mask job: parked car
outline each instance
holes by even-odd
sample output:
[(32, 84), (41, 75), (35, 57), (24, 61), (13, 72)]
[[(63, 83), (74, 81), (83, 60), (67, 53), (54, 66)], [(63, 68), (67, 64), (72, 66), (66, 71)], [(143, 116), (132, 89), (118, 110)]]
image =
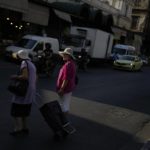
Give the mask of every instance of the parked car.
[(117, 69), (120, 69), (134, 71), (141, 70), (142, 65), (143, 67), (143, 62), (140, 57), (132, 55), (125, 55), (121, 56), (116, 60), (113, 62), (113, 67)]

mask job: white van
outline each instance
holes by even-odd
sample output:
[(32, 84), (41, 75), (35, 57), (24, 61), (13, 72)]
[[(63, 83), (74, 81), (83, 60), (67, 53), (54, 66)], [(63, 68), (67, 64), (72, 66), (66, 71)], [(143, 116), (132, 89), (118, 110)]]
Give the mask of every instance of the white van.
[(135, 47), (134, 47), (130, 45), (117, 44), (113, 47), (112, 54), (123, 55), (136, 55), (136, 51)]
[(12, 46), (10, 46), (6, 47), (6, 49), (5, 56), (9, 58), (11, 58), (13, 54), (22, 49), (25, 50), (26, 50), (30, 53), (28, 54), (32, 57), (30, 58), (33, 58), (38, 50), (39, 53), (39, 51), (43, 51), (45, 49), (45, 45), (46, 43), (50, 43), (52, 47), (53, 52), (56, 54), (58, 53), (59, 49), (59, 44), (58, 39), (49, 37), (46, 37), (34, 35), (26, 35), (22, 37), (17, 43)]

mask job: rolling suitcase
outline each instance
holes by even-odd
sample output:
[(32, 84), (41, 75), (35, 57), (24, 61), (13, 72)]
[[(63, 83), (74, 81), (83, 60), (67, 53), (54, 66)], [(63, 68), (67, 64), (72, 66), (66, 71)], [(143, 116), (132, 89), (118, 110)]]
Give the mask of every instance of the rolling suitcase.
[(66, 136), (75, 132), (75, 128), (67, 121), (66, 117), (62, 111), (60, 106), (57, 100), (44, 104), (42, 107), (39, 108), (42, 115), (47, 123), (53, 131), (56, 138), (61, 138), (66, 137)]

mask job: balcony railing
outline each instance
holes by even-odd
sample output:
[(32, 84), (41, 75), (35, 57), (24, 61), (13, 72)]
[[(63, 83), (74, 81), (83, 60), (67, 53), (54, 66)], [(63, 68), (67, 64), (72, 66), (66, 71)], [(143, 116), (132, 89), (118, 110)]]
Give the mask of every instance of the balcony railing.
[(144, 10), (148, 9), (148, 3), (150, 2), (146, 1), (145, 2), (141, 2), (137, 3), (134, 4), (134, 9), (140, 9)]

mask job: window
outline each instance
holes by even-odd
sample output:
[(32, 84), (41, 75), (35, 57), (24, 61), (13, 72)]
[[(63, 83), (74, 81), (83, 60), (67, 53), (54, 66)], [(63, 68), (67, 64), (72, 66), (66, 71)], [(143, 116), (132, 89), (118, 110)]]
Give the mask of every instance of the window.
[(137, 53), (135, 51), (129, 50), (127, 51), (127, 55), (135, 55)]
[(117, 9), (121, 10), (123, 5), (123, 0), (112, 0), (112, 6), (116, 8)]
[(112, 4), (115, 8), (116, 2), (116, 0), (113, 0), (112, 3)]
[(121, 55), (125, 55), (127, 50), (126, 49), (114, 48), (113, 50), (113, 54), (114, 53)]
[(138, 28), (139, 20), (140, 17), (138, 16), (133, 16), (132, 19), (132, 24), (131, 28), (133, 29), (137, 29)]
[(16, 46), (28, 49), (32, 49), (36, 42), (36, 40), (28, 39), (22, 38), (24, 39), (22, 39), (15, 44), (15, 46)]
[(43, 50), (43, 46), (44, 46), (43, 42), (39, 43), (38, 43), (34, 49), (35, 52), (38, 52), (39, 50)]
[(128, 16), (129, 6), (127, 4), (125, 11), (125, 16)]
[(120, 58), (121, 60), (125, 60), (134, 61), (135, 59), (135, 57), (127, 56), (121, 56)]
[(135, 6), (138, 7), (141, 5), (141, 0), (135, 0)]

